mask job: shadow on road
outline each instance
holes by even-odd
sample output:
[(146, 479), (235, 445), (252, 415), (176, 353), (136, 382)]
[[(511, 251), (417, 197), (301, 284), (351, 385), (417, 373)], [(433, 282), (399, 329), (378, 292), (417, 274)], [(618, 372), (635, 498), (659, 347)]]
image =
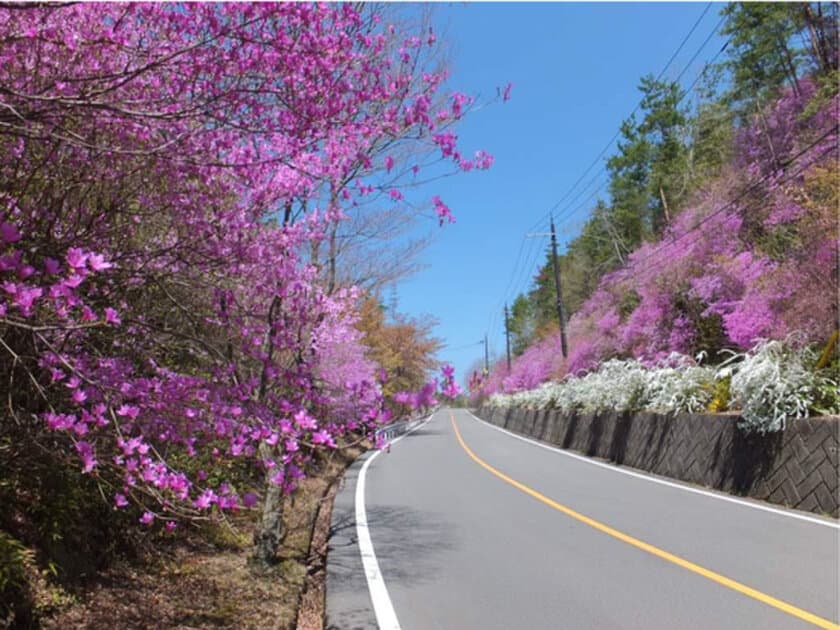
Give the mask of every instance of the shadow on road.
[[(386, 583), (409, 587), (434, 580), (446, 555), (455, 546), (455, 526), (441, 514), (416, 511), (404, 506), (367, 506), (367, 517), (375, 552)], [(332, 585), (334, 594), (345, 588), (357, 588), (352, 572), (361, 566), (357, 549), (354, 554), (342, 553), (331, 553), (330, 562), (337, 578)], [(336, 550), (343, 547), (356, 547), (355, 516), (347, 513), (334, 523), (330, 533), (330, 550)], [(342, 531), (341, 542), (337, 545), (334, 536)]]

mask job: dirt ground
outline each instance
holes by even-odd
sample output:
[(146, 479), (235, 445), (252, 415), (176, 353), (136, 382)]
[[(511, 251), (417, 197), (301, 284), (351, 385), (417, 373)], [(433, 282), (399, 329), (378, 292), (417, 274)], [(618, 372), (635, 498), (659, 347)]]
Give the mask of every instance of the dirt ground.
[(149, 554), (140, 562), (118, 564), (109, 568), (53, 615), (42, 622), (42, 627), (52, 630), (73, 628), (192, 629), (214, 628), (322, 630), (324, 621), (326, 556), (332, 505), (339, 480), (347, 466), (365, 450), (361, 446), (333, 454), (316, 474), (305, 480), (297, 492), (288, 500), (284, 510), (287, 532), (277, 565), (266, 570), (249, 563), (255, 518), (240, 516), (227, 525), (219, 525)]

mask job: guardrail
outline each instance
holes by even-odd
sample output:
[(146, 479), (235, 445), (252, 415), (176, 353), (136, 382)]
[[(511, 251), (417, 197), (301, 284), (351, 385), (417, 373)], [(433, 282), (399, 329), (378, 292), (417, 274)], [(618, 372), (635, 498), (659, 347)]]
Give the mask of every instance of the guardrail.
[(412, 430), (429, 418), (438, 410), (434, 409), (429, 414), (421, 417), (414, 418), (398, 421), (381, 428), (376, 431), (376, 435), (381, 437), (389, 442), (402, 435)]

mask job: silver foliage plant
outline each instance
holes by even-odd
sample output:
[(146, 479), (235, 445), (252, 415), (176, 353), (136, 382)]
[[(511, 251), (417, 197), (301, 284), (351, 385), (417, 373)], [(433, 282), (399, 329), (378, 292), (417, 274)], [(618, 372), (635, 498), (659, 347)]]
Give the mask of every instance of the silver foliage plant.
[[(718, 371), (718, 378), (731, 377), (730, 393), (732, 406), (741, 409), (742, 420), (739, 425), (742, 429), (763, 433), (783, 430), (789, 421), (808, 416), (810, 410), (817, 401), (821, 389), (832, 388), (836, 392), (838, 383), (812, 370), (817, 358), (815, 353), (806, 347), (797, 348), (795, 338), (787, 341), (763, 340), (748, 352), (734, 355)], [(838, 413), (836, 394), (833, 406), (822, 411), (829, 413)]]
[[(520, 407), (561, 410), (568, 413), (611, 410), (624, 411), (654, 411), (666, 413), (697, 413), (707, 410), (714, 397), (717, 383), (729, 379), (730, 407), (741, 412), (739, 427), (747, 431), (763, 433), (783, 430), (789, 420), (807, 416), (817, 400), (819, 392), (832, 388), (837, 392), (837, 383), (812, 370), (816, 357), (810, 350), (798, 346), (793, 339), (786, 342), (761, 340), (750, 352), (733, 354), (724, 364), (717, 368), (699, 365), (692, 357), (675, 354), (654, 365), (646, 365), (636, 360), (611, 360), (604, 363), (597, 370), (581, 376), (570, 376), (559, 382), (548, 382), (535, 389), (508, 394), (493, 394), (488, 403), (495, 407)], [(835, 401), (830, 408), (821, 410), (827, 413), (840, 413), (837, 395), (828, 397)]]

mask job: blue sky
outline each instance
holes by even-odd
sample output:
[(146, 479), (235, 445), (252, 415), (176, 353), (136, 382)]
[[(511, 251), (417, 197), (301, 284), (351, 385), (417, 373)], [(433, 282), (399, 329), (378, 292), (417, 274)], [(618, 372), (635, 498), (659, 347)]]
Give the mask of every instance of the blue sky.
[[(495, 156), (495, 164), (489, 171), (468, 173), (435, 182), (428, 194), (438, 194), (454, 211), (458, 222), (440, 229), (430, 247), (420, 257), (427, 268), (397, 285), (398, 310), (416, 316), (431, 315), (440, 321), (435, 333), (448, 345), (438, 357), (455, 365), (459, 382), (463, 382), (469, 365), (484, 355), (479, 340), (489, 333), (491, 357), (504, 355), (502, 306), (528, 287), (549, 240), (523, 237), (565, 195), (616, 132), (639, 101), (637, 86), (643, 74), (659, 74), (705, 9), (708, 3), (463, 3), (434, 5), (434, 21), (448, 47), (452, 88), (486, 99), (494, 97), (497, 86), (514, 83), (511, 100), (486, 107), (470, 114), (456, 130), (466, 154), (483, 148)], [(692, 63), (691, 59), (719, 22), (720, 3), (708, 10), (663, 77), (674, 80), (685, 69), (681, 84), (687, 87), (724, 43), (716, 33)], [(577, 208), (600, 185), (602, 160), (558, 209), (560, 243), (575, 236), (592, 203)]]

